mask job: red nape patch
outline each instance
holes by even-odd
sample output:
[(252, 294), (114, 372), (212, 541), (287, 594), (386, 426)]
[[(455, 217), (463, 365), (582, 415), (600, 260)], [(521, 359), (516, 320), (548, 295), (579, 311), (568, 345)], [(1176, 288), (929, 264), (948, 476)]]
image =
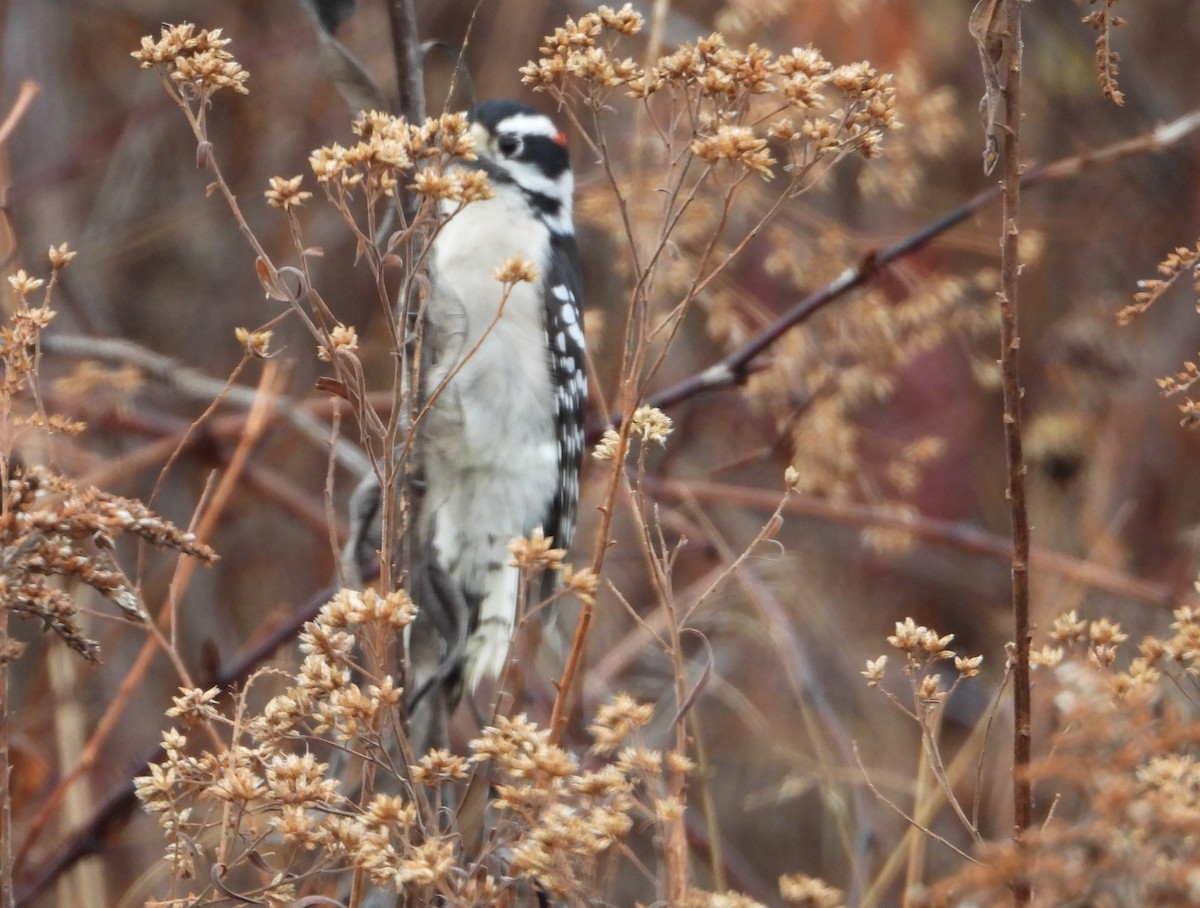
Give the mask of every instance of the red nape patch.
[(567, 137), (565, 133), (561, 130), (556, 133), (554, 137), (554, 141), (561, 146), (567, 146)]

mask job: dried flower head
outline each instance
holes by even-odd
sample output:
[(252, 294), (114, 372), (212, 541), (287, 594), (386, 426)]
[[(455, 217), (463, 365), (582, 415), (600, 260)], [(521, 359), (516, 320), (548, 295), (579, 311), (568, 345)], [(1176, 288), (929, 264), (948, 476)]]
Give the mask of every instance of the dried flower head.
[(888, 657), (884, 654), (873, 660), (867, 660), (866, 665), (866, 669), (861, 673), (866, 680), (869, 687), (875, 687), (879, 685), (883, 679)]
[(462, 113), (444, 114), (415, 125), (400, 117), (377, 111), (363, 111), (353, 122), (352, 129), (362, 140), (348, 148), (336, 143), (316, 149), (309, 156), (310, 166), (319, 183), (335, 203), (342, 201), (349, 192), (361, 187), (371, 196), (392, 194), (403, 184), (430, 199), (464, 203), (491, 197), (491, 188), (483, 171), (458, 165), (476, 158), (469, 122)]
[(1062, 647), (1057, 647), (1043, 646), (1042, 648), (1030, 651), (1030, 662), (1031, 668), (1045, 667), (1049, 668), (1053, 668), (1057, 666), (1062, 662), (1064, 655), (1064, 651)]
[(270, 206), (286, 210), (298, 207), (311, 197), (311, 192), (305, 191), (300, 188), (303, 178), (299, 175), (288, 179), (277, 177), (271, 177), (269, 181), (269, 187), (264, 194)]
[(844, 908), (845, 896), (841, 891), (818, 879), (801, 874), (783, 875), (779, 881), (780, 893), (785, 903), (796, 908)]
[(270, 357), (269, 348), (270, 342), (273, 336), (273, 331), (266, 330), (251, 331), (243, 327), (236, 327), (234, 333), (237, 340), (245, 349), (248, 354), (257, 358), (266, 358)]
[(62, 269), (76, 257), (77, 253), (69, 248), (68, 244), (64, 242), (57, 247), (53, 246), (49, 247), (48, 256), (52, 269), (58, 271)]
[(577, 20), (568, 18), (564, 26), (545, 38), (539, 51), (544, 55), (537, 63), (531, 62), (521, 68), (522, 80), (538, 90), (561, 86), (567, 75), (597, 89), (611, 89), (641, 78), (642, 72), (632, 59), (617, 57), (614, 52), (619, 37), (634, 35), (643, 27), (643, 18), (627, 4), (618, 11), (602, 6), (597, 12), (585, 14)]
[(416, 616), (416, 607), (408, 593), (403, 590), (395, 590), (384, 596), (372, 589), (362, 590), (342, 589), (323, 607), (318, 616), (318, 623), (327, 628), (351, 628), (377, 621), (399, 631), (407, 627)]
[(414, 782), (427, 785), (466, 778), (469, 771), (469, 765), (466, 759), (445, 750), (433, 750), (419, 759), (417, 767), (413, 767), (412, 776)]
[(497, 281), (505, 284), (528, 283), (536, 283), (540, 278), (540, 272), (535, 264), (522, 256), (516, 256), (505, 259), (504, 263), (495, 269), (494, 276)]
[(1120, 624), (1111, 621), (1107, 618), (1102, 618), (1090, 623), (1089, 630), (1089, 636), (1093, 645), (1114, 645), (1122, 642), (1129, 637), (1120, 631)]
[(673, 428), (673, 421), (658, 408), (647, 405), (636, 408), (632, 418), (632, 433), (639, 435), (644, 443), (657, 444), (664, 447), (665, 443)]
[(609, 461), (614, 459), (619, 448), (621, 439), (618, 431), (611, 427), (606, 429), (602, 437), (593, 450), (592, 457), (597, 460), (604, 461)]
[(589, 729), (595, 741), (592, 749), (597, 753), (611, 753), (619, 749), (632, 734), (648, 725), (653, 717), (653, 704), (641, 703), (626, 694), (618, 694), (613, 700), (599, 708), (592, 724)]
[(221, 692), (219, 688), (214, 687), (206, 690), (181, 688), (181, 694), (173, 698), (173, 706), (165, 712), (168, 717), (181, 719), (185, 727), (217, 718), (215, 703)]
[(206, 98), (216, 91), (227, 87), (244, 94), (249, 92), (245, 84), (250, 76), (225, 48), (231, 40), (222, 37), (221, 29), (197, 30), (194, 24), (185, 22), (178, 25), (164, 25), (158, 42), (148, 36), (141, 38), (141, 47), (131, 55), (140, 62), (142, 68), (160, 68), (174, 83), (187, 90), (192, 97)]
[(767, 139), (756, 135), (750, 128), (737, 126), (721, 126), (711, 135), (698, 137), (693, 143), (691, 149), (696, 156), (706, 163), (712, 165), (722, 162), (738, 163), (766, 178), (773, 176), (774, 159), (767, 147)]
[(45, 285), (45, 280), (28, 275), (24, 269), (19, 269), (14, 273), (8, 276), (7, 280), (10, 286), (18, 295), (23, 302), (27, 296)]
[(508, 563), (512, 566), (526, 571), (537, 570), (557, 570), (561, 567), (566, 553), (565, 549), (553, 548), (553, 539), (545, 536), (539, 526), (527, 537), (514, 539), (505, 547), (513, 556)]
[(1075, 610), (1071, 610), (1057, 616), (1053, 623), (1050, 634), (1052, 639), (1061, 643), (1072, 643), (1081, 642), (1087, 633), (1088, 623), (1079, 619)]
[(976, 677), (979, 673), (983, 659), (982, 655), (971, 657), (955, 657), (954, 662), (955, 668), (961, 677), (966, 678)]
[(594, 602), (599, 583), (599, 577), (590, 567), (576, 568), (569, 563), (562, 566), (561, 581), (563, 588), (573, 593), (583, 602)]
[(329, 333), (329, 341), (328, 346), (324, 345), (319, 346), (317, 352), (318, 358), (323, 361), (330, 361), (339, 354), (351, 354), (358, 350), (358, 338), (356, 329), (352, 326), (338, 324)]
[(916, 695), (921, 702), (929, 704), (938, 704), (944, 702), (948, 695), (941, 687), (940, 676), (933, 674), (922, 676), (917, 686)]

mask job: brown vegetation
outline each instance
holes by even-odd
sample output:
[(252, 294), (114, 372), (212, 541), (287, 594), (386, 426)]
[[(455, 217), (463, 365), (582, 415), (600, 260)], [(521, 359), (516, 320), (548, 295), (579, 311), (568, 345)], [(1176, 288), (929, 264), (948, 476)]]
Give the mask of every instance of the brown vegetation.
[[(462, 71), (429, 51), (424, 114), (405, 79), (412, 48), (401, 6), (362, 0), (333, 36), (283, 2), (159, 3), (11, 4), (5, 14), (1, 138), (5, 326), (0, 337), (0, 595), (0, 891), (0, 905), (377, 904), (402, 891), (410, 905), (511, 905), (545, 896), (562, 905), (1179, 905), (1199, 900), (1200, 801), (1196, 505), (1189, 480), (1197, 420), (1196, 112), (1187, 73), (1200, 23), (1187, 0), (1119, 18), (1116, 3), (810, 2), (663, 3), (562, 15), (556, 3), (415, 4), (420, 35), (465, 47)], [(538, 535), (510, 546), (523, 572), (560, 571), (563, 591), (528, 611), (507, 676), (456, 713), (450, 750), (412, 754), (404, 731), (401, 638), (419, 605), (387, 558), (378, 592), (349, 590), (338, 569), (348, 493), (368, 469), (397, 488), (420, 418), (416, 320), (394, 301), (420, 299), (437, 200), (469, 204), (490, 188), (446, 165), (471, 151), (462, 115), (473, 84), (481, 96), (521, 96), (553, 113), (570, 133), (584, 261), (594, 428), (576, 544), (566, 553)], [(409, 538), (404, 495), (384, 515), (387, 538)], [(496, 277), (505, 286), (537, 278), (528, 262), (512, 261)]]

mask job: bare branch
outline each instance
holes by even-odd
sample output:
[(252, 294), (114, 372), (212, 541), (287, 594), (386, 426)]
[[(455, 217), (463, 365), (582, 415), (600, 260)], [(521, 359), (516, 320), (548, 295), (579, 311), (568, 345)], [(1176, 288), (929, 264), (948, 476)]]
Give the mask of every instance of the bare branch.
[[(751, 374), (765, 367), (759, 358), (790, 330), (808, 319), (829, 304), (870, 283), (889, 265), (922, 250), (934, 240), (975, 216), (980, 211), (1003, 197), (1002, 187), (998, 185), (981, 192), (898, 242), (865, 254), (858, 264), (847, 269), (833, 281), (802, 299), (738, 348), (710, 367), (648, 398), (647, 403), (664, 409), (704, 393), (741, 385)], [(1076, 177), (1088, 170), (1129, 158), (1166, 151), (1200, 128), (1200, 108), (1141, 135), (1024, 170), (1019, 176), (1019, 186), (1025, 189)], [(594, 422), (589, 426), (588, 439), (596, 440), (607, 426), (619, 424), (620, 414), (613, 414), (602, 423)]]

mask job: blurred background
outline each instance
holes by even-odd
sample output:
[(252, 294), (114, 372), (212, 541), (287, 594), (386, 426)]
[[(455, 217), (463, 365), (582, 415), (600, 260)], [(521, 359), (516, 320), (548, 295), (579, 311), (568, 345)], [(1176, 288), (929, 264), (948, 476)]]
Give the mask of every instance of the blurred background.
[[(681, 603), (696, 598), (752, 540), (779, 502), (789, 463), (807, 478), (804, 493), (790, 497), (775, 544), (762, 544), (694, 615), (716, 658), (697, 710), (704, 790), (717, 806), (725, 882), (772, 904), (778, 875), (803, 870), (851, 891), (876, 874), (906, 826), (863, 786), (853, 744), (879, 790), (903, 805), (916, 771), (919, 735), (858, 673), (906, 615), (955, 637), (957, 651), (984, 655), (983, 675), (957, 693), (946, 714), (947, 753), (975, 729), (995, 696), (1009, 636), (1007, 520), (993, 293), (998, 262), (998, 209), (993, 205), (886, 271), (867, 292), (839, 300), (780, 342), (749, 387), (695, 397), (669, 410), (677, 431), (650, 464), (646, 491), (659, 506), (672, 544), (686, 538), (673, 575)], [(253, 254), (196, 163), (195, 143), (179, 110), (129, 53), (167, 21), (222, 28), (250, 76), (248, 96), (218, 95), (209, 117), (215, 152), (253, 230), (282, 265), (292, 256), (286, 219), (262, 200), (269, 177), (306, 173), (311, 149), (350, 138), (351, 114), (319, 61), (314, 27), (298, 1), (10, 0), (0, 8), (0, 110), (7, 110), (25, 79), (41, 86), (34, 104), (0, 153), (0, 178), (16, 248), (7, 267), (45, 273), (45, 248), (66, 241), (80, 254), (64, 274), (50, 336), (74, 339), (43, 360), (47, 402), (90, 423), (85, 435), (42, 452), (66, 473), (148, 500), (171, 448), (215, 396), (183, 368), (222, 383), (243, 357), (233, 329), (261, 325), (278, 313), (256, 279)], [(1190, 593), (1199, 563), (1197, 440), (1154, 384), (1197, 353), (1200, 325), (1186, 280), (1132, 326), (1118, 329), (1114, 316), (1167, 252), (1200, 236), (1200, 135), (1163, 152), (1106, 164), (1026, 192), (1022, 214), (1021, 347), (1034, 547), (1033, 602), (1039, 628), (1067, 607), (1120, 620), (1132, 637), (1163, 628)], [(865, 254), (900, 239), (994, 183), (981, 172), (980, 60), (967, 31), (969, 0), (786, 0), (674, 2), (667, 13), (666, 46), (722, 29), (731, 45), (816, 46), (835, 64), (865, 59), (896, 76), (902, 132), (886, 136), (880, 162), (847, 161), (785, 213), (688, 321), (656, 384), (661, 389), (704, 368)], [(210, 539), (223, 560), (193, 577), (177, 614), (182, 657), (203, 679), (332, 581), (342, 505), (357, 477), (339, 467), (333, 474), (339, 519), (330, 527), (324, 500), (329, 445), (272, 417)], [(1056, 0), (1026, 6), (1024, 154), (1031, 163), (1094, 151), (1200, 107), (1196, 76), (1200, 5), (1184, 0), (1121, 8), (1130, 23), (1115, 32), (1125, 106), (1105, 101), (1096, 82), (1092, 30), (1078, 21), (1091, 6)], [(106, 656), (100, 667), (55, 663), (55, 641), (42, 640), (14, 667), (17, 842), (114, 695), (145, 638), (141, 631), (98, 614), (92, 625)], [(481, 97), (515, 97), (554, 110), (522, 87), (517, 67), (536, 57), (541, 37), (587, 6), (537, 0), (417, 2), (421, 37), (460, 47)], [(157, 741), (177, 678), (159, 656), (94, 766), (18, 869), (31, 873)], [(573, 137), (595, 382), (612, 399), (624, 294), (602, 208), (603, 177), (578, 136)], [(307, 245), (322, 247), (314, 280), (339, 318), (358, 327), (362, 356), (386, 390), (387, 349), (369, 276), (333, 211), (315, 201), (300, 212)], [(663, 701), (671, 668), (612, 595), (602, 595), (583, 710), (617, 689)], [(245, 409), (227, 401), (192, 436), (155, 495), (155, 509), (186, 526), (212, 477), (223, 474), (245, 424)], [(155, 823), (135, 812), (80, 869), (98, 905), (145, 897), (162, 844)], [(291, 405), (328, 425), (331, 402), (313, 389), (323, 367), (297, 324), (284, 322), (273, 341)], [(360, 0), (337, 34), (390, 97), (395, 83), (383, 0)], [(1007, 834), (1008, 713), (1001, 706), (981, 780), (966, 772), (960, 797), (980, 799), (985, 834)], [(637, 545), (616, 545), (605, 575), (646, 616), (655, 609)], [(891, 357), (867, 348), (862, 326), (900, 325), (909, 311), (940, 323)], [(604, 470), (586, 468), (577, 564), (587, 559)], [(146, 558), (135, 566), (152, 609), (166, 596), (175, 562)], [(118, 338), (170, 359), (162, 375), (107, 346)], [(930, 848), (930, 880), (958, 864), (953, 854)], [(849, 375), (880, 383), (873, 393), (847, 399)], [(263, 366), (255, 361), (236, 380), (253, 388)], [(935, 828), (962, 844), (953, 822), (936, 819)], [(696, 853), (699, 878), (710, 881), (703, 848)], [(66, 904), (60, 890), (33, 904)], [(614, 538), (632, 540), (621, 517)]]

